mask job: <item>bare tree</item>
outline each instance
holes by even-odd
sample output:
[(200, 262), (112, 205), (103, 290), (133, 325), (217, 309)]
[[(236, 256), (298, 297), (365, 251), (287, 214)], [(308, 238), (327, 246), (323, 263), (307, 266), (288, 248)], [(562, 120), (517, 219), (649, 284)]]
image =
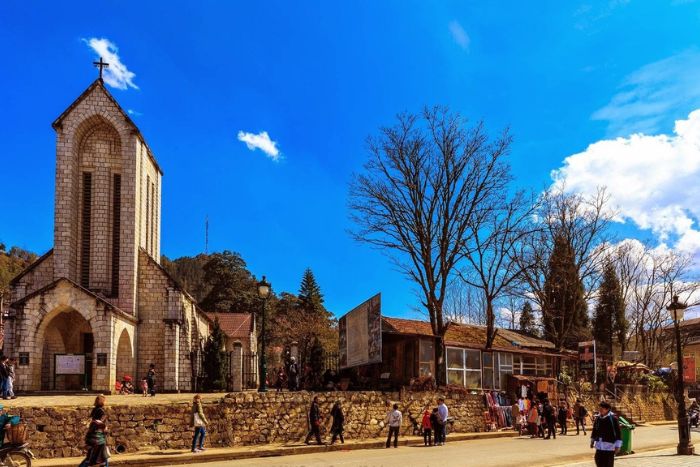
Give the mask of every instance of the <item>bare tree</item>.
[(473, 216), (469, 224), (468, 235), (469, 241), (465, 244), (466, 272), (460, 270), (460, 277), (471, 286), (479, 289), (483, 295), (485, 310), (487, 332), (486, 349), (491, 347), (495, 337), (495, 319), (494, 304), (520, 277), (524, 270), (533, 266), (524, 260), (518, 261), (518, 255), (526, 238), (534, 233), (536, 227), (532, 221), (532, 217), (537, 207), (535, 200), (521, 192), (517, 193), (509, 200), (505, 191), (495, 196), (489, 209), (482, 212), (480, 216)]
[(443, 381), (442, 342), (446, 328), (443, 309), (447, 288), (456, 268), (464, 257), (470, 221), (488, 207), (490, 198), (508, 182), (507, 169), (502, 162), (511, 142), (507, 132), (493, 141), (489, 140), (481, 124), (468, 128), (463, 118), (443, 106), (424, 110), (421, 116), (401, 113), (395, 126), (382, 128), (378, 137), (369, 139), (370, 158), (363, 173), (355, 177), (350, 186), (350, 202), (351, 216), (358, 228), (352, 233), (355, 239), (381, 248), (419, 288), (423, 306), (427, 309), (432, 329), (436, 337), (436, 364), (438, 381)]
[[(615, 214), (606, 207), (608, 197), (602, 187), (593, 196), (586, 196), (566, 192), (564, 187), (554, 187), (544, 192), (535, 215), (540, 228), (534, 229), (524, 242), (517, 260), (521, 263), (522, 269), (520, 289), (524, 296), (529, 295), (539, 306), (543, 321), (554, 318), (559, 314), (573, 313), (575, 310), (560, 310), (548, 301), (548, 294), (546, 288), (549, 262), (557, 242), (563, 242), (570, 249), (577, 274), (584, 287), (584, 296), (587, 300), (595, 292), (600, 279), (606, 248), (605, 235), (607, 226)], [(562, 346), (570, 336), (574, 320), (560, 320), (561, 325), (556, 330), (556, 344)], [(579, 284), (558, 284), (559, 287), (576, 288)]]
[(452, 322), (468, 324), (482, 325), (486, 325), (485, 307), (483, 301), (483, 296), (478, 289), (471, 286), (459, 278), (455, 278), (450, 281), (448, 286), (444, 303), (443, 308), (444, 319), (448, 322)]
[(656, 251), (645, 247), (635, 253), (643, 257), (639, 260), (643, 265), (641, 272), (635, 276), (628, 293), (630, 313), (629, 312), (634, 348), (642, 353), (644, 363), (653, 368), (665, 362), (662, 360), (672, 352), (673, 341), (666, 329), (672, 324), (667, 308), (674, 295), (678, 295), (691, 306), (697, 305), (696, 297), (700, 287), (700, 283), (691, 279), (692, 257), (672, 251)]

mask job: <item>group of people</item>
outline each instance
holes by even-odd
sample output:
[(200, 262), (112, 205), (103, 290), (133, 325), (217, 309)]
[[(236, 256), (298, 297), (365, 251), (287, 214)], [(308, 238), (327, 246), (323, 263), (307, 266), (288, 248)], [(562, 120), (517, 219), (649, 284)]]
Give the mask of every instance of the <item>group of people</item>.
[(447, 429), (447, 423), (449, 415), (449, 410), (445, 404), (444, 398), (438, 398), (438, 406), (432, 409), (432, 413), (428, 408), (424, 412), (421, 425), (424, 441), (424, 446), (435, 446), (444, 445), (446, 441)]
[(526, 431), (530, 434), (530, 438), (556, 439), (558, 425), (560, 435), (568, 435), (568, 426), (569, 420), (573, 419), (576, 427), (576, 435), (580, 435), (581, 428), (586, 436), (586, 418), (589, 414), (579, 398), (571, 409), (567, 401), (561, 400), (558, 406), (553, 405), (546, 396), (537, 399), (520, 397), (518, 401), (512, 408), (512, 414), (518, 414), (517, 427), (521, 435)]
[[(313, 436), (318, 444), (327, 444), (321, 440), (321, 429), (323, 421), (318, 401), (318, 397), (314, 397), (308, 413), (309, 431), (305, 440), (305, 444), (309, 444)], [(332, 419), (330, 433), (332, 437), (331, 444), (334, 444), (337, 439), (340, 439), (342, 445), (344, 442), (344, 435), (343, 437), (345, 417), (340, 400), (336, 401), (333, 406), (329, 414)]]
[[(447, 431), (447, 423), (449, 415), (449, 411), (443, 398), (439, 398), (437, 406), (432, 411), (425, 409), (421, 425), (425, 446), (436, 446), (445, 444)], [(388, 429), (386, 448), (390, 448), (393, 440), (393, 446), (398, 448), (398, 440), (403, 422), (403, 417), (398, 404), (394, 404), (387, 414), (383, 423)], [(327, 444), (322, 441), (321, 430), (324, 420), (319, 406), (318, 397), (314, 397), (308, 413), (309, 430), (304, 443), (309, 444), (313, 437), (318, 444)], [(332, 419), (330, 431), (332, 446), (338, 439), (344, 444), (343, 434), (344, 430), (345, 417), (340, 400), (336, 401), (329, 414)]]
[(281, 392), (286, 384), (288, 391), (295, 391), (299, 390), (299, 367), (295, 357), (291, 357), (290, 362), (286, 369), (281, 366), (275, 372), (275, 387), (277, 392)]
[(0, 357), (0, 387), (2, 391), (2, 399), (16, 399), (13, 388), (15, 376), (15, 360), (6, 356)]

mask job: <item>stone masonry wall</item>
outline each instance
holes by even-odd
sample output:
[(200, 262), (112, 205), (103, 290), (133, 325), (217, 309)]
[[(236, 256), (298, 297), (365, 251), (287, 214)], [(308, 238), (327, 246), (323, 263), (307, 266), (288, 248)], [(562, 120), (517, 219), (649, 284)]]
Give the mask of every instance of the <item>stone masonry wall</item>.
[[(675, 420), (676, 410), (675, 401), (671, 395), (662, 393), (657, 393), (644, 396), (640, 395), (624, 396), (616, 403), (611, 403), (615, 412), (630, 417), (636, 422), (642, 421), (647, 422), (654, 422)], [(594, 395), (584, 395), (580, 397), (591, 415), (597, 410), (598, 401)], [(573, 405), (575, 397), (569, 401)]]
[[(318, 395), (322, 416), (327, 417), (334, 402), (340, 400), (346, 415), (345, 436), (349, 439), (364, 439), (386, 436), (387, 430), (378, 423), (384, 420), (391, 404), (398, 402), (404, 415), (402, 434), (411, 434), (410, 415), (420, 419), (423, 409), (436, 406), (436, 393), (337, 392), (312, 394), (307, 392), (259, 393), (247, 392), (228, 395), (218, 403), (204, 403), (204, 411), (210, 422), (207, 435), (207, 446), (228, 446), (283, 442), (301, 442), (308, 431), (306, 414), (313, 395)], [(191, 403), (171, 403), (146, 406), (107, 406), (109, 443), (113, 450), (122, 444), (128, 452), (150, 449), (187, 449), (191, 439), (190, 415)], [(64, 457), (81, 455), (90, 408), (60, 408), (20, 408), (12, 412), (21, 416), (28, 426), (31, 446), (38, 457)], [(445, 398), (451, 414), (455, 419), (454, 432), (472, 432), (481, 430), (482, 397), (478, 395), (450, 395)]]

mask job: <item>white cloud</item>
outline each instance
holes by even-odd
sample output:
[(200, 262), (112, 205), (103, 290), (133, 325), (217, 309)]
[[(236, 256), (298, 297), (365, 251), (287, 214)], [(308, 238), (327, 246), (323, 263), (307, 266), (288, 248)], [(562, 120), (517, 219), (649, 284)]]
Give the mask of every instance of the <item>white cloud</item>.
[(700, 106), (700, 80), (696, 79), (700, 71), (700, 53), (696, 50), (688, 50), (671, 57), (645, 65), (625, 78), (619, 90), (605, 106), (593, 113), (592, 119), (607, 121), (609, 134), (615, 136), (641, 132), (650, 133), (658, 132), (670, 112), (686, 111)]
[(129, 70), (121, 61), (118, 54), (118, 49), (115, 44), (105, 38), (94, 38), (82, 39), (96, 54), (109, 64), (109, 67), (105, 68), (103, 74), (104, 81), (109, 85), (115, 88), (125, 90), (129, 88), (140, 89), (133, 81), (135, 74)]
[(247, 132), (239, 131), (237, 136), (238, 140), (244, 142), (250, 150), (260, 149), (263, 152), (271, 159), (277, 163), (281, 158), (281, 154), (277, 146), (277, 142), (270, 139), (269, 135), (265, 130), (257, 134)]
[(700, 110), (695, 110), (684, 120), (676, 120), (673, 135), (660, 134), (654, 135), (635, 134), (629, 137), (598, 141), (587, 147), (585, 151), (565, 158), (562, 167), (552, 172), (553, 181), (567, 191), (591, 194), (600, 186), (606, 186), (612, 207), (619, 212), (617, 222), (632, 221), (638, 228), (651, 231), (659, 242), (670, 245), (684, 252), (700, 254), (700, 183)]
[(449, 23), (449, 29), (454, 40), (462, 49), (467, 50), (469, 49), (470, 41), (470, 37), (459, 22), (454, 20)]
[(135, 116), (137, 117), (142, 115), (142, 113), (134, 110), (132, 109), (127, 109), (127, 113), (131, 116)]

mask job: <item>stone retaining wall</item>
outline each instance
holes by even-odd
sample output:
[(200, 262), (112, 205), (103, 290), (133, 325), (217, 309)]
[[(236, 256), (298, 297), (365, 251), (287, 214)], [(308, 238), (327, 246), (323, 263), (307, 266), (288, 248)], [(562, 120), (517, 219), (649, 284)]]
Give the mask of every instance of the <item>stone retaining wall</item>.
[[(204, 411), (210, 423), (207, 429), (207, 446), (228, 446), (258, 444), (277, 442), (302, 442), (307, 432), (306, 412), (313, 396), (318, 395), (323, 416), (327, 416), (335, 400), (341, 401), (346, 416), (345, 435), (347, 439), (365, 439), (386, 436), (386, 428), (381, 428), (380, 423), (385, 418), (389, 405), (398, 402), (404, 415), (403, 434), (411, 434), (410, 416), (416, 417), (419, 423), (425, 407), (435, 408), (437, 395), (433, 393), (387, 392), (348, 392), (316, 393), (302, 392), (264, 393), (245, 392), (229, 394), (218, 402), (204, 404)], [(184, 403), (156, 404), (149, 406), (107, 406), (109, 443), (113, 451), (121, 444), (128, 452), (149, 449), (188, 449), (192, 434), (190, 423), (190, 404)], [(58, 407), (54, 408), (20, 408), (12, 412), (20, 415), (28, 425), (32, 449), (38, 457), (65, 457), (82, 455), (83, 441), (91, 408)], [(455, 419), (453, 432), (473, 432), (482, 430), (481, 414), (484, 409), (482, 395), (451, 395), (445, 397), (450, 413)]]
[[(647, 395), (625, 395), (616, 403), (611, 403), (623, 414), (631, 417), (636, 422), (642, 421), (647, 422), (672, 421), (676, 419), (676, 404), (674, 399), (670, 394), (662, 393), (655, 393)], [(598, 400), (595, 394), (585, 394), (580, 396), (591, 415), (597, 409)], [(573, 406), (576, 397), (572, 396), (570, 402)]]

